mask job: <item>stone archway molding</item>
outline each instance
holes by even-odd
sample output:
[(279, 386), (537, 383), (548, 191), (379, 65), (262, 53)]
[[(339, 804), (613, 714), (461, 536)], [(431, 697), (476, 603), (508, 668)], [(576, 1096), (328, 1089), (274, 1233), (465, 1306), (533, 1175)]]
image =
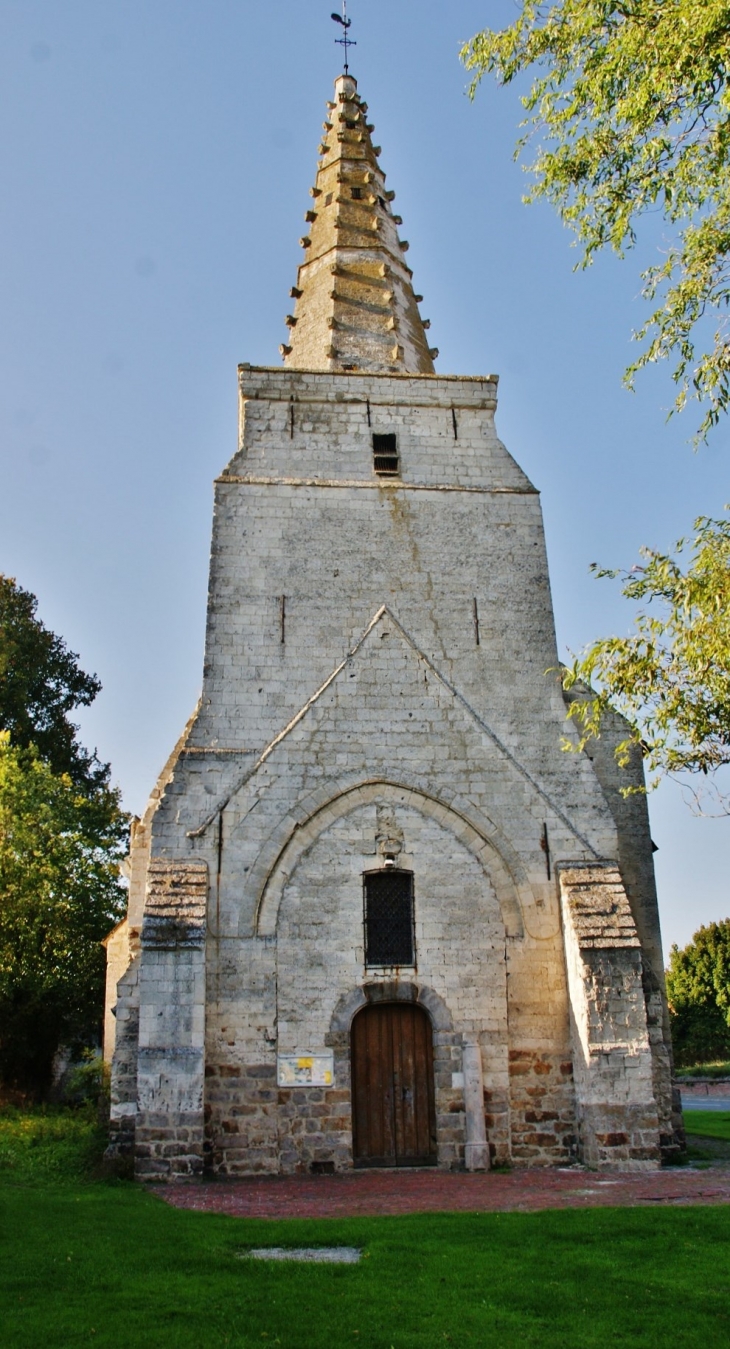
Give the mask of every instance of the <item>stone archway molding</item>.
[(476, 821), (471, 810), (467, 816), (461, 802), (448, 804), (422, 789), (386, 780), (372, 780), (352, 785), (316, 805), (305, 818), (285, 817), (269, 837), (252, 869), (249, 882), (256, 890), (254, 930), (256, 936), (269, 937), (275, 935), (282, 895), (302, 856), (328, 827), (364, 805), (381, 801), (412, 808), (447, 828), (476, 858), (494, 888), (507, 935), (516, 939), (525, 935), (518, 883), (528, 884), (521, 865), (514, 851), (491, 823)]
[(373, 1004), (400, 1002), (414, 1003), (423, 1008), (430, 1016), (434, 1032), (453, 1033), (453, 1020), (446, 1002), (431, 988), (408, 981), (384, 981), (366, 983), (343, 995), (335, 1005), (330, 1024), (330, 1037), (349, 1033), (355, 1016), (365, 1007)]

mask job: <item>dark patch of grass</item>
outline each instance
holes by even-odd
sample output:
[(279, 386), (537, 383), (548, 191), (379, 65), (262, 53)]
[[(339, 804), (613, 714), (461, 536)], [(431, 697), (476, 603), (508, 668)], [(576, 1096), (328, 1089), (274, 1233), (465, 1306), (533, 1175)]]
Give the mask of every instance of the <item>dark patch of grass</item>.
[(719, 1139), (730, 1143), (730, 1111), (694, 1110), (684, 1109), (683, 1114), (686, 1132), (691, 1135)]
[(90, 1106), (79, 1109), (44, 1107), (18, 1109), (6, 1105), (0, 1112), (0, 1181), (10, 1180), (20, 1182), (47, 1181), (63, 1182), (76, 1180), (93, 1175), (98, 1170), (107, 1140), (106, 1132), (100, 1125), (96, 1111)]
[(687, 1067), (676, 1068), (675, 1072), (678, 1079), (693, 1078), (730, 1078), (730, 1061), (716, 1061), (710, 1063), (700, 1064)]
[[(424, 1349), (474, 1345), (484, 1349), (539, 1345), (543, 1349), (605, 1349), (605, 1345), (699, 1347), (730, 1341), (730, 1208), (591, 1210), (501, 1214), (420, 1215), (377, 1219), (293, 1221), (243, 1220), (173, 1209), (132, 1184), (53, 1187), (5, 1185), (0, 1193), (0, 1280), (4, 1349), (25, 1349), (52, 1344), (197, 1349), (278, 1345), (285, 1349), (340, 1349), (348, 1344), (378, 1349)], [(358, 1266), (282, 1265), (240, 1260), (242, 1249), (266, 1245), (347, 1245), (363, 1247), (366, 1256)]]

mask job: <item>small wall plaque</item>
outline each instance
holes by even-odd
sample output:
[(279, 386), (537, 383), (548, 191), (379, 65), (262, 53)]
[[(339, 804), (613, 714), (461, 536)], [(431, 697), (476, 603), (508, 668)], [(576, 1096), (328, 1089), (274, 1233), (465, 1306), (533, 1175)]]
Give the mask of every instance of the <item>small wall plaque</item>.
[(277, 1055), (277, 1082), (278, 1086), (297, 1087), (332, 1086), (334, 1081), (334, 1064), (332, 1050), (305, 1055)]

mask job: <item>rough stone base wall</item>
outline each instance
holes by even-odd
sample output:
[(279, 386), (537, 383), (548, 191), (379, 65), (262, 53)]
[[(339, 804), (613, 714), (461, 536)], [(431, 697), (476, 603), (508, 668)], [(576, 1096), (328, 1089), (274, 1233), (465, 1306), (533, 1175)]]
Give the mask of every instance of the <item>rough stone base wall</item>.
[(350, 1091), (336, 1088), (311, 1088), (279, 1091), (279, 1105), (281, 1140), (281, 1168), (282, 1172), (325, 1171), (342, 1171), (352, 1167), (352, 1135)]
[(135, 1175), (143, 1180), (165, 1180), (202, 1175), (204, 1167), (204, 1155), (200, 1111), (168, 1113), (139, 1112), (137, 1118), (135, 1148)]
[[(237, 1067), (208, 1065), (206, 1069), (206, 1165), (216, 1174), (231, 1176), (260, 1173), (295, 1173), (349, 1170), (353, 1167), (349, 1049), (335, 1046), (335, 1085), (331, 1088), (277, 1088), (275, 1065), (260, 1064)], [(560, 1165), (576, 1161), (576, 1112), (571, 1061), (522, 1049), (510, 1052), (510, 1097), (485, 1087), (485, 1117), (491, 1160), (498, 1165)], [(464, 1164), (465, 1124), (463, 1088), (452, 1086), (452, 1075), (461, 1071), (461, 1036), (437, 1031), (434, 1036), (434, 1066), (439, 1169), (460, 1170)], [(619, 1164), (629, 1143), (624, 1130), (631, 1129), (631, 1145), (635, 1147), (642, 1122), (618, 1108), (615, 1131), (602, 1138), (602, 1147), (614, 1154), (613, 1165)]]
[(216, 1174), (232, 1176), (255, 1173), (276, 1173), (279, 1169), (278, 1089), (276, 1083), (276, 1067), (270, 1064), (232, 1066), (207, 1063), (205, 1073), (205, 1146), (206, 1166)]
[[(346, 1043), (333, 1045), (335, 1061), (335, 1083), (333, 1087), (277, 1088), (274, 1064), (232, 1066), (208, 1064), (206, 1068), (205, 1107), (205, 1165), (216, 1174), (231, 1176), (258, 1173), (290, 1173), (344, 1171), (353, 1168), (349, 1035), (332, 1035), (329, 1039)], [(464, 1166), (465, 1125), (463, 1088), (452, 1086), (452, 1074), (461, 1070), (461, 1035), (437, 1031), (434, 1036), (434, 1074), (439, 1168), (455, 1170)], [(161, 1139), (160, 1126), (156, 1126), (156, 1136)]]
[(656, 1103), (659, 1129), (659, 1146), (663, 1164), (675, 1162), (686, 1153), (686, 1141), (681, 1104), (681, 1094), (673, 1074), (673, 1058), (665, 1037), (663, 991), (651, 986), (644, 971), (644, 988), (647, 1016), (647, 1028), (652, 1057), (652, 1081), (654, 1098)]
[(139, 956), (132, 962), (123, 978), (118, 981), (116, 991), (115, 1018), (116, 1041), (111, 1074), (111, 1089), (108, 1158), (114, 1159), (133, 1156), (135, 1148), (137, 1101), (137, 1070), (139, 1031)]
[(206, 1163), (215, 1174), (232, 1176), (256, 1173), (339, 1171), (352, 1167), (351, 1113), (349, 1084), (345, 1087), (278, 1088), (276, 1082), (276, 1070), (273, 1065), (257, 1064), (238, 1068), (209, 1065), (206, 1070)]
[(491, 1165), (508, 1166), (511, 1162), (510, 1102), (508, 1092), (484, 1085), (484, 1096), (485, 1125)]
[(148, 870), (139, 977), (139, 1043), (137, 1070), (136, 1174), (143, 1179), (172, 1179), (202, 1174), (204, 1154), (203, 1105), (205, 1020), (205, 942), (209, 868), (204, 860), (152, 858)]
[(602, 1169), (634, 1170), (658, 1167), (660, 1159), (658, 1144), (656, 1108), (652, 1105), (623, 1103), (619, 1105), (603, 1102), (595, 1104), (583, 1104), (580, 1113), (580, 1130), (582, 1141), (581, 1159), (586, 1165)]
[(658, 1167), (661, 1161), (659, 1121), (656, 1096), (657, 1058), (652, 1055), (645, 997), (641, 946), (619, 869), (612, 864), (569, 865), (559, 868), (566, 960), (571, 1007), (571, 1029), (575, 1073), (580, 1159), (592, 1167), (640, 1170)]
[[(570, 1163), (576, 1159), (576, 1112), (572, 1061), (568, 1058), (525, 1050), (511, 1050), (509, 1054), (510, 1089), (510, 1122), (511, 1144), (509, 1156), (504, 1160), (512, 1160), (516, 1165), (544, 1166)], [(497, 1161), (503, 1160), (498, 1152)]]

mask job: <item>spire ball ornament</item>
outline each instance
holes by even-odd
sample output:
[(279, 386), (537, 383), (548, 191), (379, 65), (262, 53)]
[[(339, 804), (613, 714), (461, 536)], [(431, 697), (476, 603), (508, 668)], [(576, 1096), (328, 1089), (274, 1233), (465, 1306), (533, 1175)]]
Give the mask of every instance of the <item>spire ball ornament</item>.
[(349, 37), (349, 30), (351, 26), (351, 20), (347, 15), (347, 0), (343, 0), (342, 9), (342, 16), (334, 12), (331, 15), (332, 20), (342, 26), (344, 36), (340, 39), (335, 39), (336, 44), (344, 46), (344, 72), (347, 76), (349, 72), (348, 57), (348, 48), (358, 44)]

